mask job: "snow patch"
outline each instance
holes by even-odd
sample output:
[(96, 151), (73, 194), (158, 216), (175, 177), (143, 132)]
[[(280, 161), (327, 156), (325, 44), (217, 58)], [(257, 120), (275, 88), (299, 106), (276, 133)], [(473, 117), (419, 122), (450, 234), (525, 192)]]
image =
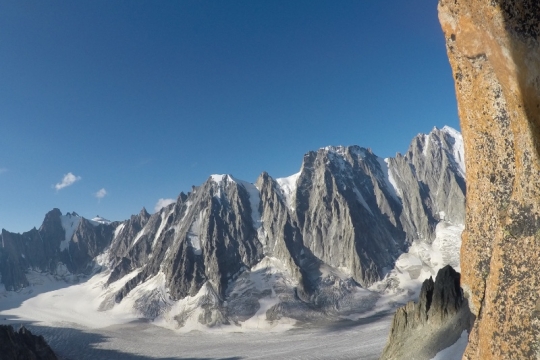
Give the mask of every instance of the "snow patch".
[(260, 205), (260, 192), (254, 184), (245, 181), (239, 180), (235, 180), (244, 187), (247, 192), (248, 192), (251, 210), (251, 216), (252, 220), (253, 228), (259, 233), (262, 226), (261, 214), (259, 209)]
[(452, 345), (436, 354), (437, 355), (431, 359), (434, 360), (461, 360), (465, 350), (468, 343), (468, 334), (466, 330), (464, 330), (461, 335), (459, 339)]
[(64, 240), (60, 244), (60, 251), (67, 249), (75, 231), (79, 225), (80, 221), (81, 221), (81, 217), (75, 214), (66, 213), (66, 215), (60, 216), (61, 224), (65, 232), (65, 236)]
[(417, 299), (423, 281), (431, 277), (435, 277), (439, 269), (447, 265), (451, 265), (456, 271), (460, 272), (460, 257), (461, 235), (465, 225), (456, 225), (442, 220), (437, 226), (434, 241), (430, 244), (421, 240), (415, 240), (406, 253), (404, 253), (397, 259), (394, 269), (389, 272), (384, 279), (372, 285), (369, 289), (373, 291), (379, 291), (383, 295), (376, 306), (382, 308), (387, 305), (398, 302), (403, 304), (411, 299)]
[(217, 186), (217, 191), (214, 195), (214, 199), (215, 198), (220, 201), (221, 200), (224, 183), (231, 182), (235, 183), (236, 181), (233, 177), (227, 174), (223, 174), (219, 175), (215, 174), (210, 176), (210, 178), (218, 187)]
[(200, 228), (203, 216), (203, 210), (198, 215), (195, 220), (191, 225), (188, 231), (187, 235), (188, 243), (193, 249), (194, 255), (201, 255), (202, 253), (201, 243), (199, 235), (200, 235)]
[(292, 210), (294, 210), (293, 206), (294, 196), (297, 186), (297, 181), (301, 173), (302, 172), (297, 173), (287, 177), (281, 178), (276, 179), (276, 181), (279, 186), (284, 197), (286, 201), (287, 207)]
[(103, 224), (107, 225), (111, 224), (111, 221), (102, 217), (101, 217), (98, 215), (90, 220), (90, 223), (91, 221), (92, 225), (96, 225)]
[(219, 185), (224, 181), (233, 181), (234, 183), (234, 179), (230, 176), (227, 174), (214, 174), (210, 176), (210, 177), (212, 181)]
[(134, 239), (131, 246), (135, 246), (136, 244), (142, 236), (146, 234), (147, 230), (146, 225), (145, 225), (142, 230), (138, 232), (138, 233)]
[(427, 156), (427, 154), (430, 142), (430, 135), (428, 134), (423, 134), (424, 136), (424, 147), (422, 151), (422, 152), (424, 156)]
[(392, 196), (397, 200), (399, 200), (398, 193), (399, 193), (397, 185), (394, 178), (393, 178), (388, 158), (384, 159), (377, 157), (377, 160), (380, 166), (381, 170), (383, 174), (383, 180), (385, 184), (391, 195)]
[[(154, 319), (154, 323), (155, 325), (185, 333), (195, 330), (204, 331), (209, 331), (206, 325), (199, 322), (198, 319), (204, 315), (205, 310), (199, 305), (202, 303), (207, 303), (207, 299), (212, 299), (215, 295), (207, 281), (201, 288), (195, 296), (188, 296), (180, 300), (169, 303), (169, 310)], [(179, 321), (179, 317), (183, 323), (183, 326), (180, 326)]]
[(462, 134), (458, 131), (448, 126), (445, 126), (441, 129), (448, 134), (454, 139), (453, 149), (453, 156), (456, 163), (461, 176), (465, 178), (466, 170), (465, 165), (464, 150), (464, 146)]
[(322, 149), (330, 153), (333, 153), (338, 155), (343, 156), (346, 154), (347, 148), (344, 146), (327, 146)]
[(124, 229), (125, 225), (125, 223), (122, 223), (116, 227), (114, 233), (114, 239), (116, 239), (122, 231)]
[(174, 211), (172, 210), (168, 211), (164, 211), (160, 214), (161, 218), (160, 226), (159, 227), (156, 233), (152, 243), (152, 249), (154, 249), (157, 242), (162, 232), (167, 224), (167, 219), (171, 211)]

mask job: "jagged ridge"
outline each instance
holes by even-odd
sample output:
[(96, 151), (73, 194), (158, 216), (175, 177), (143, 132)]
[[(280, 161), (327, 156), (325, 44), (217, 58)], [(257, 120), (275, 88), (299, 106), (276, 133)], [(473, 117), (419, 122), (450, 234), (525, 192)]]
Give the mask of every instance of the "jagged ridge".
[[(238, 315), (230, 298), (243, 275), (267, 257), (277, 260), (294, 283), (292, 294), (287, 284), (277, 296), (292, 303), (269, 309), (269, 313), (278, 318), (305, 304), (335, 312), (337, 306), (353, 308), (352, 295), (358, 284), (366, 287), (383, 278), (398, 257), (415, 240), (431, 242), (436, 225), (441, 218), (458, 223), (463, 220), (464, 182), (459, 133), (448, 127), (415, 137), (406, 155), (398, 154), (395, 158), (381, 159), (369, 150), (357, 146), (325, 148), (306, 154), (300, 172), (289, 179), (274, 179), (266, 173), (261, 174), (255, 185), (227, 175), (215, 175), (188, 194), (180, 194), (176, 202), (151, 215), (145, 209), (125, 222), (108, 224), (88, 221), (73, 214), (62, 215), (57, 208), (48, 214), (41, 228), (21, 235), (3, 232), (1, 240), (8, 245), (0, 249), (2, 282), (13, 289), (26, 285), (24, 272), (28, 267), (57, 273), (59, 264), (64, 264), (71, 273), (89, 273), (96, 266), (94, 258), (106, 249), (99, 262), (111, 271), (107, 284), (112, 284), (130, 275), (113, 297), (105, 300), (101, 307), (104, 311), (122, 300), (136, 288), (149, 281), (163, 278), (165, 293), (157, 293), (153, 290), (145, 294), (139, 309), (146, 316), (154, 317), (162, 313), (154, 305), (169, 307), (160, 298), (176, 301), (197, 295), (204, 286), (217, 297), (216, 309), (223, 312), (223, 319), (247, 316), (257, 311), (257, 306), (248, 314)], [(28, 241), (48, 249), (43, 256), (32, 256), (29, 263), (22, 261), (20, 256), (28, 249), (23, 247)], [(221, 306), (226, 299), (230, 309)]]

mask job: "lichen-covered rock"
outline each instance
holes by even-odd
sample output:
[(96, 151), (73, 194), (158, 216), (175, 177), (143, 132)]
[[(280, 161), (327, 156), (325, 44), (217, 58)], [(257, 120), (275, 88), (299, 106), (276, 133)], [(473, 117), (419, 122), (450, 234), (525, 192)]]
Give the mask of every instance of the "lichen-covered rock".
[(536, 0), (439, 0), (439, 18), (445, 35), (447, 51), (454, 75), (461, 125), (465, 144), (467, 179), (466, 227), (463, 234), (461, 254), (462, 284), (472, 310), (477, 317), (465, 355), (467, 359), (520, 359), (540, 357), (540, 319), (538, 311), (540, 302), (540, 273), (538, 269), (540, 261), (540, 133), (540, 3)]

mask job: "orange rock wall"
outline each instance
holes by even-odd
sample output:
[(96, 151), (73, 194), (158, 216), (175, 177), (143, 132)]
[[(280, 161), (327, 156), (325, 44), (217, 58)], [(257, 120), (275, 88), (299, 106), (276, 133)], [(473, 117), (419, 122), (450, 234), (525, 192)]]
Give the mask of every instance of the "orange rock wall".
[(473, 313), (477, 316), (464, 359), (523, 359), (540, 357), (540, 97), (540, 0), (440, 0), (438, 8), (454, 78), (462, 133), (464, 137), (467, 177), (466, 229), (463, 234), (461, 253), (462, 284)]

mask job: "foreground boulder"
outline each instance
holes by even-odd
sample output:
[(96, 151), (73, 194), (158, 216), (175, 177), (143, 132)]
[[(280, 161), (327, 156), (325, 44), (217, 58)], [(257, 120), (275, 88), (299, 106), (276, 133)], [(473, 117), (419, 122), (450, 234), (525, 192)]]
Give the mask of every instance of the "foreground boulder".
[(56, 360), (57, 358), (52, 350), (42, 336), (33, 335), (30, 331), (23, 327), (17, 332), (9, 325), (0, 325), (0, 360)]
[(459, 0), (439, 0), (439, 18), (445, 35), (447, 51), (454, 75), (461, 127), (463, 133), (467, 174), (466, 230), (463, 234), (461, 251), (462, 285), (472, 311), (477, 316), (465, 355), (466, 359), (517, 359), (538, 358), (540, 354), (540, 273), (538, 269), (540, 261), (540, 116), (540, 7), (537, 0), (485, 0), (481, 1)]
[(458, 340), (463, 331), (469, 330), (473, 319), (468, 307), (467, 301), (463, 296), (460, 286), (460, 275), (449, 265), (439, 270), (435, 283), (431, 277), (423, 282), (418, 303), (410, 302), (398, 309), (394, 317), (389, 340), (380, 359), (431, 359), (441, 350), (450, 346)]

